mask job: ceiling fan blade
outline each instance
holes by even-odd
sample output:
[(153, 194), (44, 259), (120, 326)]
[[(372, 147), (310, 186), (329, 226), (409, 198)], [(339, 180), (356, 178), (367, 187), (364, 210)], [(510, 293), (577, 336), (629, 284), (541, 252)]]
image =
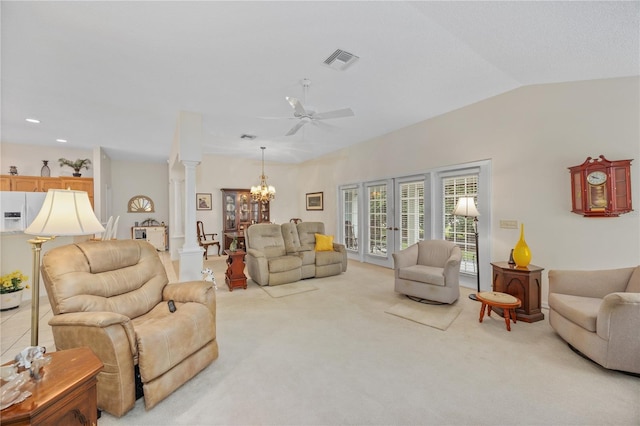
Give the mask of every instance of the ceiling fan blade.
[(290, 136), (293, 135), (309, 121), (306, 120), (301, 120), (293, 127), (292, 127), (286, 135), (286, 136)]
[(294, 109), (295, 111), (295, 115), (298, 117), (304, 117), (309, 116), (309, 115), (298, 99), (293, 97), (286, 97), (286, 99)]
[(313, 114), (313, 119), (317, 119), (319, 120), (337, 118), (345, 117), (354, 116), (354, 112), (349, 108), (337, 110)]

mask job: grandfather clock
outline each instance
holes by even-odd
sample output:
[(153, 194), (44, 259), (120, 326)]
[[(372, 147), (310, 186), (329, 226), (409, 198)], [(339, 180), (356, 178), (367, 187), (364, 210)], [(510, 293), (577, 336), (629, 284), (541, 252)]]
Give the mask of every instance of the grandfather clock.
[(632, 160), (609, 161), (601, 154), (597, 159), (589, 157), (581, 165), (570, 167), (572, 199), (572, 212), (588, 217), (615, 217), (632, 210), (630, 167)]

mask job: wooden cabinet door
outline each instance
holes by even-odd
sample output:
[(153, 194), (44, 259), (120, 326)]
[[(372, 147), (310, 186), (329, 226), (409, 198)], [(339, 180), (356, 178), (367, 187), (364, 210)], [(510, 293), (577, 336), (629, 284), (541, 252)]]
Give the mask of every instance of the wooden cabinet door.
[(94, 206), (94, 192), (93, 188), (94, 184), (93, 178), (72, 178), (60, 178), (62, 185), (62, 189), (68, 189), (87, 192), (92, 206)]
[(40, 192), (40, 178), (31, 176), (14, 176), (11, 178), (12, 184), (12, 191), (35, 192)]
[(39, 179), (39, 191), (43, 192), (47, 192), (50, 189), (63, 189), (63, 186), (61, 181), (59, 178), (43, 177)]
[(0, 179), (0, 191), (11, 191), (11, 177), (9, 176), (1, 176)]

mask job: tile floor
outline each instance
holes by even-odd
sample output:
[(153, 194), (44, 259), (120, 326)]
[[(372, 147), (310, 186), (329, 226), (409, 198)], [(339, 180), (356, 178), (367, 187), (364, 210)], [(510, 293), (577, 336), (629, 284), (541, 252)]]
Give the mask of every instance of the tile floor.
[[(31, 299), (21, 301), (21, 305), (15, 309), (0, 312), (0, 364), (13, 360), (16, 355), (25, 348), (31, 345)], [(39, 336), (38, 345), (47, 347), (47, 352), (51, 352), (55, 351), (55, 346), (50, 326), (47, 324), (53, 314), (49, 302), (47, 295), (40, 297), (39, 316)], [(160, 257), (165, 267), (170, 282), (176, 282), (177, 278), (168, 252), (160, 252)]]
[[(0, 312), (0, 348), (1, 352), (0, 363), (4, 363), (12, 360), (21, 351), (25, 348), (31, 345), (31, 299), (23, 300), (18, 308)], [(52, 316), (51, 308), (47, 296), (40, 297), (39, 316), (39, 336), (38, 345), (47, 347), (47, 352), (55, 351), (54, 341), (48, 321)]]

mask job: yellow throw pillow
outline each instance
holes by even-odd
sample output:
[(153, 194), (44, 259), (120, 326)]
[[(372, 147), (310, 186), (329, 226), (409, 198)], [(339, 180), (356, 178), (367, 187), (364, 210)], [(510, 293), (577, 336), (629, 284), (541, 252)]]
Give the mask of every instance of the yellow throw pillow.
[(318, 251), (333, 251), (333, 236), (325, 235), (316, 233), (315, 235), (316, 243), (315, 250)]

